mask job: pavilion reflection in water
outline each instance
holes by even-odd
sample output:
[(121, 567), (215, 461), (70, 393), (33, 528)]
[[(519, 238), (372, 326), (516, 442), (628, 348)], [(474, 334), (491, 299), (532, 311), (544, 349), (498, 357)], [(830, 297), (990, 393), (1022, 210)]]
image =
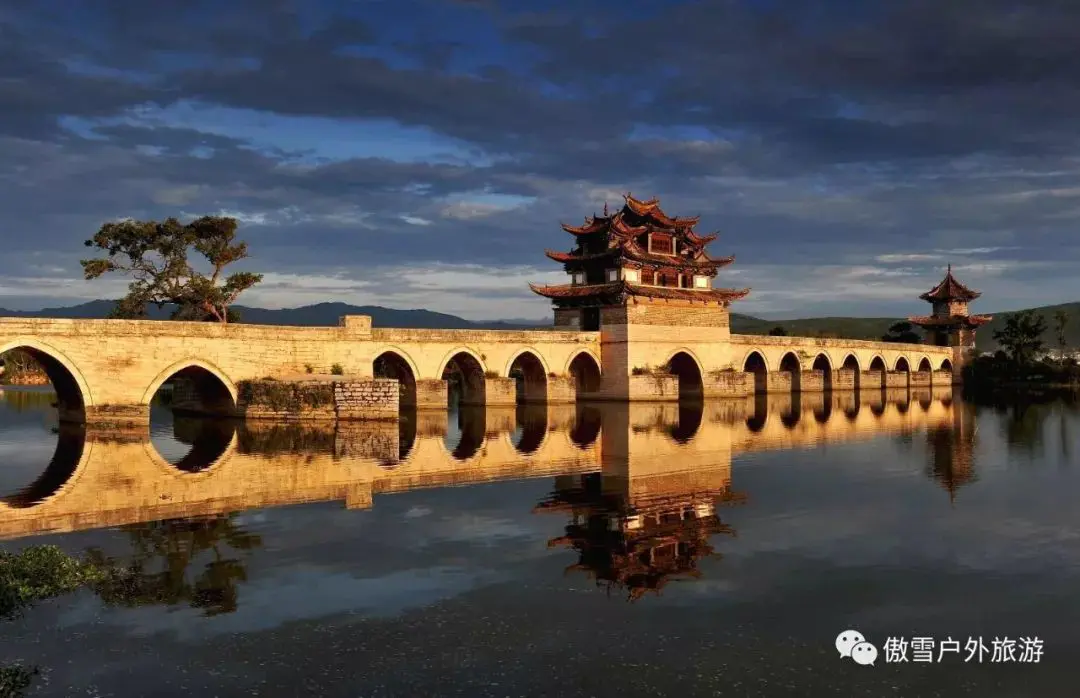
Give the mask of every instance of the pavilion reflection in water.
[(115, 603), (189, 603), (211, 613), (227, 612), (237, 605), (238, 586), (246, 580), (243, 557), (262, 543), (235, 522), (236, 512), (311, 502), (342, 501), (351, 509), (370, 509), (380, 496), (420, 489), (529, 478), (554, 478), (553, 492), (535, 510), (569, 517), (563, 533), (550, 544), (572, 548), (579, 558), (568, 569), (587, 571), (602, 585), (635, 599), (674, 580), (696, 578), (701, 558), (717, 554), (720, 534), (734, 535), (718, 513), (723, 505), (747, 499), (732, 488), (732, 460), (747, 452), (923, 433), (931, 455), (928, 473), (955, 497), (955, 490), (973, 478), (974, 412), (950, 393), (864, 392), (861, 397), (850, 394), (814, 394), (679, 405), (667, 403), (487, 408), (405, 414), (399, 423), (345, 423), (326, 425), (174, 419), (172, 443), (188, 446), (166, 459), (148, 433), (90, 431), (69, 425), (56, 428), (57, 447), (51, 462), (33, 482), (0, 498), (0, 538), (118, 526), (130, 538), (131, 554), (99, 561), (127, 570), (124, 582), (101, 592)]
[(606, 478), (601, 472), (586, 475), (557, 477), (555, 490), (549, 498), (537, 505), (534, 511), (569, 514), (570, 520), (563, 535), (549, 541), (549, 547), (568, 546), (578, 553), (579, 561), (567, 567), (567, 571), (584, 571), (610, 592), (614, 589), (625, 589), (628, 599), (636, 600), (648, 592), (658, 592), (670, 581), (700, 577), (698, 563), (702, 558), (717, 555), (711, 539), (718, 534), (735, 535), (730, 526), (722, 523), (717, 513), (717, 502), (733, 499), (726, 480), (713, 490), (703, 489), (635, 501), (617, 486), (626, 482), (620, 478)]

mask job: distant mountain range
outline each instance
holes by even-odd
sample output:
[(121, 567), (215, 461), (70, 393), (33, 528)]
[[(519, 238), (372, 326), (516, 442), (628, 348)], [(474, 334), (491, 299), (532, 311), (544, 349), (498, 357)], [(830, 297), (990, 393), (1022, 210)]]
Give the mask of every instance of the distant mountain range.
[[(239, 312), (244, 323), (273, 325), (334, 326), (342, 315), (370, 315), (374, 326), (428, 329), (529, 329), (550, 327), (552, 323), (526, 320), (509, 320), (482, 322), (470, 321), (457, 316), (420, 309), (403, 310), (372, 306), (357, 306), (335, 301), (287, 309), (267, 309), (243, 306), (232, 306)], [(854, 339), (878, 340), (898, 318), (867, 318), (833, 317), (786, 320), (768, 320), (732, 312), (731, 322), (732, 332), (746, 334), (768, 334), (773, 328), (783, 327), (790, 336), (824, 335)], [(0, 316), (55, 318), (105, 318), (111, 311), (116, 301), (96, 300), (74, 306), (44, 309), (37, 311), (13, 311), (0, 308)], [(1048, 348), (1056, 348), (1057, 339), (1053, 329), (1053, 314), (1062, 309), (1070, 316), (1066, 337), (1069, 346), (1080, 347), (1080, 302), (1034, 308), (1046, 317), (1048, 326), (1044, 341)], [(978, 349), (992, 350), (997, 347), (992, 337), (994, 330), (1002, 327), (1007, 313), (994, 313), (994, 320), (979, 330), (977, 337)], [(154, 306), (148, 308), (150, 319), (167, 319), (172, 311), (169, 307), (160, 310)]]
[[(370, 315), (374, 326), (421, 329), (519, 329), (543, 326), (543, 322), (517, 320), (474, 322), (453, 315), (420, 309), (403, 310), (372, 306), (358, 306), (336, 302), (328, 302), (294, 308), (280, 309), (266, 309), (237, 305), (231, 307), (240, 314), (243, 323), (251, 324), (307, 326), (336, 326), (342, 315)], [(47, 308), (37, 311), (13, 311), (0, 308), (0, 316), (51, 318), (75, 318), (98, 319), (107, 317), (115, 305), (115, 300), (96, 300), (69, 307)], [(149, 319), (167, 320), (175, 308), (167, 306), (161, 309), (151, 304), (147, 310)]]

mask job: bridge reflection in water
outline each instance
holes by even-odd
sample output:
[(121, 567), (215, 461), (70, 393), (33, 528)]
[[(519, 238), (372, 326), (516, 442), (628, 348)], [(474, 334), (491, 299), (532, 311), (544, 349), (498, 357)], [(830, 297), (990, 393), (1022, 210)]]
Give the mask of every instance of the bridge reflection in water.
[[(187, 453), (162, 455), (149, 436), (60, 425), (54, 457), (37, 479), (0, 500), (0, 538), (79, 530), (336, 499), (357, 510), (372, 507), (376, 496), (422, 488), (453, 486), (512, 479), (560, 476), (559, 488), (564, 490), (569, 476), (591, 476), (581, 490), (618, 514), (647, 520), (667, 497), (691, 496), (687, 511), (704, 512), (699, 499), (714, 501), (728, 496), (732, 459), (754, 450), (795, 448), (924, 430), (933, 456), (932, 476), (953, 490), (970, 480), (974, 413), (945, 388), (937, 392), (822, 393), (677, 405), (664, 403), (470, 408), (457, 412), (412, 412), (397, 424), (375, 422), (314, 425), (177, 418), (173, 423), (174, 439), (189, 446)], [(612, 504), (615, 495), (627, 501)]]
[[(237, 608), (237, 585), (246, 578), (242, 551), (260, 547), (261, 539), (237, 526), (232, 514), (246, 510), (320, 501), (343, 501), (347, 508), (364, 509), (377, 505), (378, 496), (419, 489), (528, 478), (553, 477), (554, 489), (533, 511), (567, 518), (562, 535), (550, 539), (549, 546), (570, 548), (578, 557), (567, 569), (591, 575), (599, 585), (634, 600), (673, 581), (696, 578), (700, 559), (716, 555), (719, 534), (735, 535), (719, 514), (723, 506), (745, 501), (749, 496), (733, 488), (732, 461), (751, 451), (798, 448), (891, 435), (923, 439), (930, 455), (927, 473), (951, 494), (973, 478), (974, 411), (945, 388), (935, 392), (824, 393), (690, 404), (611, 404), (465, 409), (459, 412), (412, 412), (397, 423), (314, 425), (175, 418), (173, 448), (160, 449), (150, 436), (65, 425), (57, 426), (57, 446), (51, 462), (34, 482), (0, 499), (0, 539), (119, 526), (130, 538), (133, 554), (118, 560), (90, 550), (97, 563), (125, 570), (96, 589), (105, 602), (124, 605), (188, 603), (208, 614), (227, 613)], [(214, 558), (194, 577), (187, 571), (198, 556)]]

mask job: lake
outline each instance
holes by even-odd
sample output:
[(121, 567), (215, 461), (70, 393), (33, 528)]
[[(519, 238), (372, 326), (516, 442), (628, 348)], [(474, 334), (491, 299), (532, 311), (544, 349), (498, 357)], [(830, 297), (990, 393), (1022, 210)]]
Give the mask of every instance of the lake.
[[(149, 435), (58, 426), (48, 391), (4, 389), (0, 401), (0, 547), (11, 552), (43, 543), (132, 571), (130, 583), (89, 589), (34, 605), (21, 618), (0, 622), (0, 665), (37, 665), (42, 671), (29, 696), (956, 696), (1073, 696), (1080, 641), (1080, 412), (1074, 402), (974, 404), (947, 390), (812, 394), (689, 405), (623, 404), (477, 409), (403, 415), (401, 422), (316, 425), (217, 422), (177, 417), (155, 404)], [(840, 656), (835, 640), (845, 631), (857, 631), (878, 653), (873, 665)]]

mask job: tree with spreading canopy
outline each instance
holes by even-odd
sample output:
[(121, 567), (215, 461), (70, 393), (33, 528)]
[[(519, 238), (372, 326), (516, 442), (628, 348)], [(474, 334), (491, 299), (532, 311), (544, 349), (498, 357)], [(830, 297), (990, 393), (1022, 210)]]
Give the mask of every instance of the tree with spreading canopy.
[[(86, 279), (95, 279), (111, 272), (122, 272), (133, 276), (127, 295), (118, 302), (111, 315), (115, 318), (145, 319), (147, 304), (153, 304), (160, 308), (170, 304), (177, 306), (171, 319), (221, 322), (237, 321), (238, 317), (230, 308), (240, 294), (261, 281), (263, 275), (240, 271), (223, 277), (224, 268), (248, 256), (247, 243), (236, 240), (237, 219), (228, 217), (204, 216), (185, 224), (174, 218), (158, 221), (123, 220), (105, 223), (93, 238), (85, 242), (86, 246), (105, 252), (107, 257), (81, 261)], [(205, 275), (195, 269), (188, 257), (192, 249), (209, 263), (210, 273)]]
[(769, 336), (786, 336), (789, 334), (783, 326), (776, 326), (769, 331)]
[(1046, 321), (1043, 315), (1032, 310), (1026, 310), (1007, 315), (1002, 329), (993, 331), (993, 339), (1008, 353), (1009, 357), (1015, 364), (1023, 366), (1032, 363), (1036, 355), (1042, 352), (1044, 348), (1042, 337), (1047, 328)]
[(922, 337), (916, 332), (912, 323), (905, 321), (899, 321), (889, 327), (887, 333), (882, 338), (882, 342), (918, 344), (922, 342)]

